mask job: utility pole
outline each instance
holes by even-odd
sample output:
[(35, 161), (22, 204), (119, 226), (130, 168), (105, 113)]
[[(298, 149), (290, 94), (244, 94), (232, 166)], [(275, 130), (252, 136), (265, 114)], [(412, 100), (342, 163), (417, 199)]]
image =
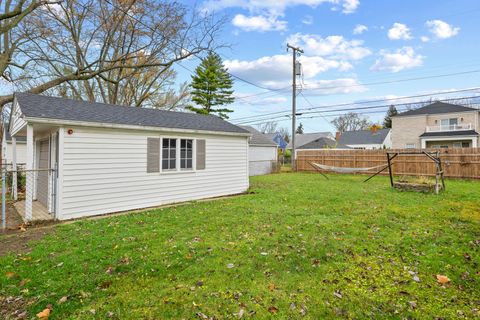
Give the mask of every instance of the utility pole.
[(292, 143), (291, 160), (292, 170), (296, 172), (296, 156), (295, 151), (296, 153), (295, 143), (296, 121), (296, 77), (297, 73), (296, 66), (297, 62), (296, 61), (297, 55), (300, 55), (300, 53), (303, 53), (303, 50), (297, 47), (295, 47), (287, 43), (287, 52), (290, 48), (292, 51), (293, 74), (292, 93)]

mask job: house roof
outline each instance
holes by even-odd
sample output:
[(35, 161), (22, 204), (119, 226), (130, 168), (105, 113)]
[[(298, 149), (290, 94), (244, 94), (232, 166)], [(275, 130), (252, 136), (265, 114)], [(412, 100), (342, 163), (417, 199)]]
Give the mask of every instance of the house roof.
[(480, 111), (477, 109), (463, 106), (459, 105), (441, 102), (438, 101), (433, 103), (417, 109), (407, 111), (399, 114), (394, 117), (403, 116), (421, 115), (426, 114), (437, 114), (450, 113), (463, 112)]
[(242, 128), (250, 132), (252, 135), (250, 139), (250, 145), (254, 145), (271, 146), (276, 147), (277, 145), (276, 143), (265, 134), (263, 134), (254, 128), (250, 126), (239, 126)]
[(380, 144), (384, 143), (385, 139), (390, 131), (390, 129), (381, 129), (374, 132), (371, 130), (347, 131), (342, 133), (338, 142), (341, 145), (354, 145), (375, 144)]
[(248, 131), (230, 123), (216, 116), (210, 115), (202, 115), (194, 113), (177, 112), (147, 108), (128, 107), (95, 102), (91, 102), (54, 97), (25, 93), (16, 93), (15, 98), (19, 105), (22, 112), (26, 118), (37, 118), (70, 121), (102, 123), (138, 126), (170, 128), (173, 129), (181, 129), (248, 134)]
[(441, 137), (460, 136), (465, 136), (480, 135), (474, 130), (461, 130), (463, 131), (459, 131), (439, 132), (426, 132), (419, 136), (422, 137)]
[[(317, 139), (321, 138), (325, 138), (332, 137), (332, 134), (329, 132), (319, 132), (315, 133), (311, 133), (297, 134), (295, 136), (295, 140), (296, 148), (300, 148), (304, 145)], [(292, 148), (291, 144), (291, 140), (287, 146), (288, 150)]]
[(337, 143), (335, 140), (325, 137), (321, 137), (303, 145), (298, 148), (299, 149), (320, 149), (337, 147)]

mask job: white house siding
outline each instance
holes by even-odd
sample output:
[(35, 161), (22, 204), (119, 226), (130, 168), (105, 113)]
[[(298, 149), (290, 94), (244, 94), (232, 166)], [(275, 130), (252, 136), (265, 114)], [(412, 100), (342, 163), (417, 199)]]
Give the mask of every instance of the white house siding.
[(26, 121), (19, 115), (21, 115), (21, 111), (18, 105), (18, 103), (14, 102), (13, 107), (11, 118), (10, 131), (12, 136), (16, 134), (19, 131), (26, 125)]
[(249, 175), (252, 176), (268, 174), (272, 172), (272, 168), (273, 162), (277, 161), (277, 146), (261, 146), (249, 145)]
[[(25, 164), (26, 162), (26, 143), (19, 143), (18, 140), (16, 144), (17, 160), (17, 164)], [(12, 144), (10, 141), (5, 144), (5, 158), (7, 163), (12, 163), (13, 159), (13, 149)]]
[[(60, 208), (59, 219), (67, 219), (149, 207), (165, 204), (245, 192), (249, 186), (248, 178), (247, 137), (191, 134), (180, 134), (125, 130), (78, 127), (65, 128), (63, 148), (63, 157)], [(147, 173), (147, 137), (183, 137), (206, 140), (206, 169), (190, 172)], [(72, 134), (66, 134), (68, 129), (74, 129)]]

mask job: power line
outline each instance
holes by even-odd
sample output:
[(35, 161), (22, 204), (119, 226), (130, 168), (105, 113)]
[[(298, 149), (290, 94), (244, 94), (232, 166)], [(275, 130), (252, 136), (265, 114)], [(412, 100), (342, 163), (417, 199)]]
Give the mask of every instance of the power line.
[[(379, 102), (390, 101), (394, 101), (414, 98), (418, 98), (438, 95), (456, 93), (480, 90), (480, 87), (470, 88), (464, 89), (454, 90), (438, 92), (434, 92), (423, 94), (414, 95), (406, 96), (395, 98), (387, 98), (371, 100), (366, 100), (362, 101), (345, 103), (326, 105), (314, 107), (299, 109), (298, 111), (319, 109), (324, 108), (337, 107), (359, 105)], [(289, 110), (281, 110), (283, 111), (278, 111), (264, 114), (260, 115), (249, 116), (233, 119), (230, 121), (242, 121), (248, 119), (274, 115), (281, 114), (289, 112)]]
[(334, 86), (318, 88), (305, 88), (305, 90), (312, 90), (310, 91), (319, 90), (331, 89), (348, 88), (366, 86), (380, 85), (396, 83), (421, 80), (436, 78), (453, 76), (460, 75), (476, 73), (480, 72), (480, 70), (470, 70), (468, 71), (460, 72), (444, 74), (428, 76), (403, 79), (393, 80), (387, 81), (383, 81), (367, 83), (362, 83), (350, 85), (340, 86)]
[[(331, 117), (332, 115), (325, 113), (338, 112), (354, 111), (363, 110), (369, 110), (373, 109), (384, 108), (382, 110), (378, 110), (375, 112), (385, 112), (386, 108), (390, 107), (390, 104), (382, 104), (384, 105), (371, 106), (350, 108), (334, 109), (318, 111), (305, 112), (301, 113), (297, 113), (297, 115), (302, 116), (306, 114), (320, 114), (319, 117)], [(273, 120), (277, 121), (286, 116), (278, 116), (274, 117), (271, 117), (267, 119), (258, 119), (247, 121), (240, 124), (250, 124), (253, 122), (265, 121), (266, 122), (273, 121)], [(470, 96), (466, 97), (447, 98), (437, 101), (443, 101), (445, 102), (453, 100), (463, 100), (476, 98), (480, 98), (480, 96)], [(396, 107), (401, 106), (406, 106), (417, 103), (419, 102), (409, 102), (407, 103), (395, 104)], [(361, 114), (363, 113), (358, 113)]]

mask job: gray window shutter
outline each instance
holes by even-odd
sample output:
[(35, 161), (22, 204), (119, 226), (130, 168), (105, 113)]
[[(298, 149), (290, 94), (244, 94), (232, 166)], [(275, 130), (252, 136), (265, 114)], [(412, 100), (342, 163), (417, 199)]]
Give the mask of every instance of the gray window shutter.
[(147, 138), (147, 173), (159, 172), (160, 170), (160, 139), (158, 138)]
[(199, 170), (204, 170), (206, 165), (206, 141), (204, 140), (196, 140), (196, 169)]

